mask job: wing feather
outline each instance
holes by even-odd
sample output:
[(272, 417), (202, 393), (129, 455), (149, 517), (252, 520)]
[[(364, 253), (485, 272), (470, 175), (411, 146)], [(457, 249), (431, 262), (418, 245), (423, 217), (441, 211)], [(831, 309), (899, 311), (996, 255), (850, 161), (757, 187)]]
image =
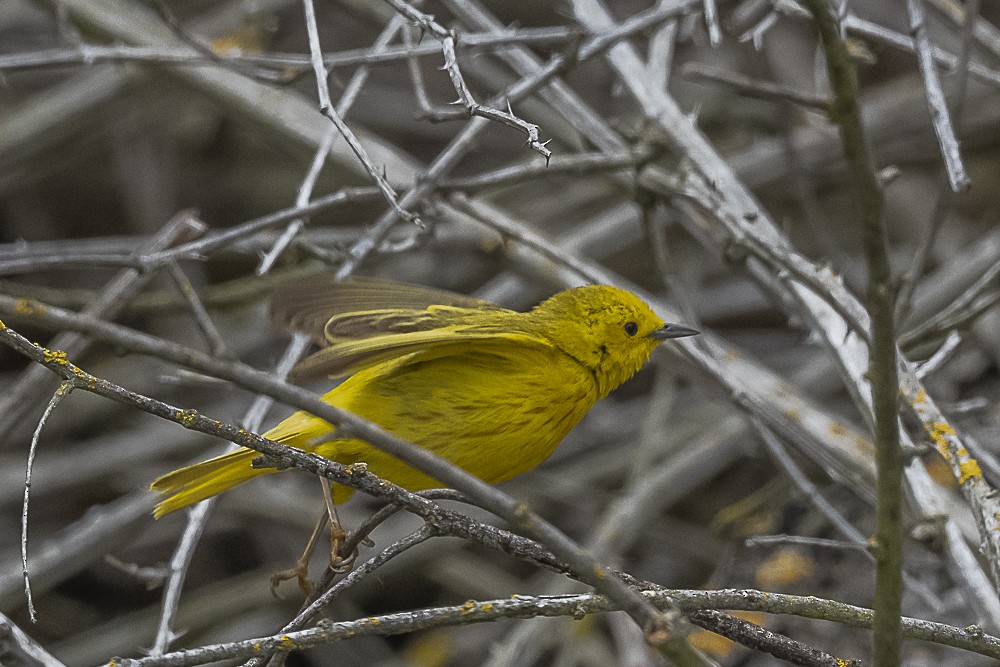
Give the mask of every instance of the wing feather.
[(328, 325), (332, 318), (339, 318), (337, 338), (344, 337), (351, 338), (373, 336), (383, 333), (430, 329), (446, 323), (429, 316), (428, 308), (437, 306), (477, 311), (512, 312), (490, 302), (438, 289), (398, 283), (378, 278), (358, 277), (338, 282), (330, 276), (314, 276), (307, 279), (279, 287), (272, 293), (271, 306), (272, 318), (277, 323), (292, 329), (307, 332), (316, 343), (323, 345), (328, 343)]
[(310, 379), (324, 376), (331, 377), (347, 376), (369, 367), (404, 356), (419, 353), (432, 353), (435, 357), (462, 353), (467, 350), (485, 350), (508, 343), (536, 347), (551, 347), (551, 343), (540, 337), (525, 333), (465, 330), (455, 327), (446, 329), (381, 335), (368, 338), (342, 341), (318, 351), (301, 362), (292, 373), (296, 379)]

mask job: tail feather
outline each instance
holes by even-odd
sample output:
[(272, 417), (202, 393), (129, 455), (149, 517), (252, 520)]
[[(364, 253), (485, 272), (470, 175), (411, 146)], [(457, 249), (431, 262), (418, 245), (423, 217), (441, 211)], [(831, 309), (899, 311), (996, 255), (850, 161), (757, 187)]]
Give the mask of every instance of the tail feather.
[(151, 483), (150, 489), (167, 496), (154, 507), (154, 515), (157, 519), (169, 513), (199, 502), (256, 477), (274, 472), (274, 469), (262, 469), (252, 468), (251, 461), (260, 454), (256, 451), (245, 448), (162, 475)]

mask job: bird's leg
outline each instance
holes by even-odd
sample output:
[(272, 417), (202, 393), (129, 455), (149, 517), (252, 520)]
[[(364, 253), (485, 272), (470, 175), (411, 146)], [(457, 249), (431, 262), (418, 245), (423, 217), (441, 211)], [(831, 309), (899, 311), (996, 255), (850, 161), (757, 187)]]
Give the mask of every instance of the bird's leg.
[(272, 594), (278, 597), (276, 591), (278, 586), (286, 580), (297, 579), (299, 587), (304, 597), (308, 598), (312, 591), (312, 585), (308, 578), (308, 565), (319, 541), (319, 537), (323, 531), (329, 518), (328, 511), (324, 508), (310, 536), (305, 549), (292, 568), (275, 573), (271, 578), (270, 583)]
[(356, 554), (349, 555), (346, 559), (341, 556), (339, 551), (347, 535), (341, 524), (332, 492), (332, 484), (324, 484), (324, 498), (326, 505), (326, 511), (331, 523), (330, 540), (330, 568), (335, 572), (345, 572), (351, 570)]

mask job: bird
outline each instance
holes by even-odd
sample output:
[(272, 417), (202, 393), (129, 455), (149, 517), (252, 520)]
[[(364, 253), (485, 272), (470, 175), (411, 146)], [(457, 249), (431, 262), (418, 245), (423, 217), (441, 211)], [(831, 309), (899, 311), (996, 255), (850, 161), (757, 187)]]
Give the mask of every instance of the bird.
[[(637, 295), (609, 285), (589, 285), (560, 291), (524, 313), (486, 301), (437, 289), (374, 278), (356, 278), (345, 281), (311, 279), (285, 288), (272, 299), (272, 318), (306, 334), (324, 347), (301, 362), (293, 372), (293, 379), (346, 378), (321, 397), (329, 404), (358, 415), (446, 459), (488, 483), (498, 483), (535, 468), (544, 461), (593, 405), (637, 372), (663, 341), (698, 334), (694, 329), (664, 322)], [(263, 434), (265, 438), (312, 452), (344, 465), (365, 462), (368, 471), (412, 492), (442, 486), (435, 479), (360, 439), (335, 436), (335, 426), (306, 412), (296, 412)], [(153, 511), (157, 518), (206, 499), (245, 482), (278, 471), (252, 465), (259, 452), (244, 448), (166, 473), (152, 482), (150, 489), (163, 495)], [(344, 503), (355, 489), (333, 483), (332, 503)]]

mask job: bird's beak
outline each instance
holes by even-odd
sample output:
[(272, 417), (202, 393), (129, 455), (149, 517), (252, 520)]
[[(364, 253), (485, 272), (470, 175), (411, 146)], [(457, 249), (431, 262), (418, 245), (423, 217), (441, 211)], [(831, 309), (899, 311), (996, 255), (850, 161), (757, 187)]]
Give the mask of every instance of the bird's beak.
[(662, 327), (651, 332), (649, 337), (659, 340), (664, 340), (690, 336), (696, 335), (701, 333), (697, 330), (685, 327), (677, 324), (667, 323)]

